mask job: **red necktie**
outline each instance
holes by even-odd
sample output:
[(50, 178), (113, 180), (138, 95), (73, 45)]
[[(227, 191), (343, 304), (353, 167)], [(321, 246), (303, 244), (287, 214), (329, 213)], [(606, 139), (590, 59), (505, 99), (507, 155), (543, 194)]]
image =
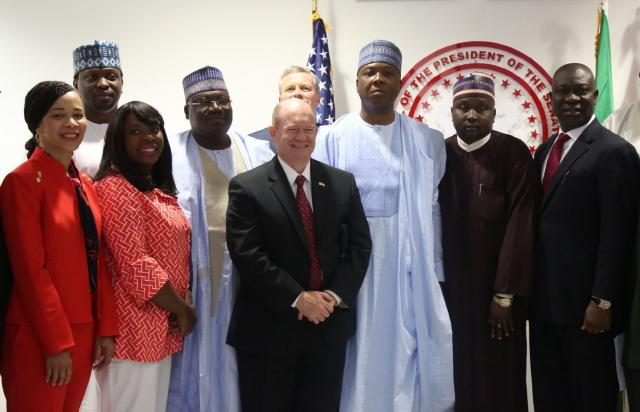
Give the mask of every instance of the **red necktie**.
[(569, 134), (561, 133), (558, 137), (554, 143), (548, 156), (545, 171), (543, 178), (543, 189), (546, 194), (551, 186), (551, 182), (559, 167), (561, 159), (563, 148), (565, 142), (570, 139)]
[(306, 180), (304, 176), (300, 175), (296, 178), (295, 182), (297, 186), (296, 197), (296, 203), (301, 216), (307, 240), (311, 264), (310, 267), (310, 271), (309, 290), (319, 290), (322, 282), (322, 276), (317, 252), (314, 228), (313, 213), (303, 188), (305, 180)]

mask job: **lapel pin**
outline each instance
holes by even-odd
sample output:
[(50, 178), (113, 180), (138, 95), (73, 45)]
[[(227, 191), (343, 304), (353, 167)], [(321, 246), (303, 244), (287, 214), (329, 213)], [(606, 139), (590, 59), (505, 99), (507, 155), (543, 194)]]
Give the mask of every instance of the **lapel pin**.
[(42, 173), (41, 171), (37, 171), (36, 174), (37, 174), (36, 178), (36, 182), (39, 183), (41, 182), (42, 178)]
[(320, 181), (319, 183), (318, 181), (318, 186), (323, 187), (325, 187), (325, 183)]

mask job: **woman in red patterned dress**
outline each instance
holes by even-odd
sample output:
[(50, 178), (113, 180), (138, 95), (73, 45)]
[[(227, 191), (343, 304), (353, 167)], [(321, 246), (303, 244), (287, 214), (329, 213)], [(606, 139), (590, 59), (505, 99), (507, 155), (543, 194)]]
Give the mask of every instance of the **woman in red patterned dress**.
[(148, 104), (134, 101), (126, 104), (119, 109), (107, 129), (103, 155), (95, 184), (102, 212), (107, 265), (114, 285), (119, 323), (119, 331), (113, 362), (96, 375), (100, 388), (100, 404), (102, 412), (117, 411), (165, 411), (171, 365), (171, 355), (182, 348), (183, 337), (190, 333), (195, 324), (195, 313), (187, 298), (190, 267), (190, 224), (176, 200), (176, 189), (172, 175), (171, 153), (161, 115)]

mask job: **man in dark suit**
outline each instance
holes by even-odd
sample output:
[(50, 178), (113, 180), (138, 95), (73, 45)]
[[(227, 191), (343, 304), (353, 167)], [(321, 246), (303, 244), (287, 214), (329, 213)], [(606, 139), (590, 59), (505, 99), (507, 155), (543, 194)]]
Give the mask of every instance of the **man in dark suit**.
[(618, 388), (615, 363), (614, 337), (623, 327), (628, 310), (624, 289), (629, 281), (631, 248), (637, 218), (639, 159), (633, 146), (600, 125), (593, 115), (598, 94), (592, 72), (582, 64), (573, 63), (562, 66), (554, 75), (552, 85), (552, 106), (560, 124), (560, 131), (540, 146), (534, 156), (542, 181), (544, 194), (538, 221), (537, 268), (534, 284), (530, 330), (534, 409), (546, 412), (563, 411), (615, 411)]
[(316, 129), (314, 112), (307, 103), (299, 99), (286, 99), (276, 106), (270, 131), (278, 148), (278, 155), (270, 162), (237, 176), (230, 181), (226, 231), (229, 251), (240, 280), (240, 284), (226, 342), (236, 348), (242, 408), (243, 412), (274, 411), (291, 412), (338, 411), (346, 342), (355, 330), (355, 299), (367, 269), (371, 248), (369, 230), (354, 177), (350, 174), (310, 159), (315, 143)]

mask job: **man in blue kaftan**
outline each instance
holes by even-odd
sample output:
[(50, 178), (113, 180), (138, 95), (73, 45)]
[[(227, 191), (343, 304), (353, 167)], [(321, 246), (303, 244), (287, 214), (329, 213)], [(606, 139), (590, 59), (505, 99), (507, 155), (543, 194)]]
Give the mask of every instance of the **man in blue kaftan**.
[(173, 172), (178, 192), (178, 200), (192, 224), (192, 237), (191, 258), (192, 264), (191, 287), (194, 304), (198, 318), (194, 332), (185, 339), (183, 352), (174, 355), (173, 360), (167, 412), (240, 412), (236, 358), (233, 348), (225, 343), (234, 297), (234, 286), (232, 276), (232, 265), (226, 245), (225, 220), (228, 197), (228, 182), (234, 176), (268, 161), (273, 157), (269, 144), (231, 130), (232, 109), (228, 91), (221, 72), (217, 68), (208, 66), (187, 75), (183, 81), (186, 103), (184, 110), (192, 128), (175, 136), (170, 140), (173, 156)]
[(341, 412), (439, 412), (452, 410), (454, 401), (451, 325), (439, 282), (444, 280), (441, 243), (441, 223), (438, 199), (438, 186), (444, 173), (446, 153), (442, 134), (393, 110), (400, 88), (401, 52), (393, 43), (377, 39), (361, 49), (356, 83), (361, 102), (361, 112), (344, 115), (331, 126), (322, 129), (318, 136), (314, 158), (354, 174), (371, 230), (373, 248), (369, 268), (358, 297), (356, 334), (347, 349), (341, 404)]

